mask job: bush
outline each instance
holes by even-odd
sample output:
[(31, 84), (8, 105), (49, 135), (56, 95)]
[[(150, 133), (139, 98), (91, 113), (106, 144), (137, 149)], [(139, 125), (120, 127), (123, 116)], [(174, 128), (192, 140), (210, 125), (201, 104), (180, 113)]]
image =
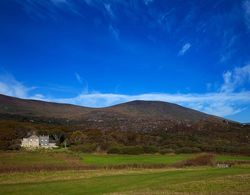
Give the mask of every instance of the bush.
[(122, 154), (127, 154), (134, 155), (143, 154), (144, 152), (142, 147), (138, 146), (129, 146), (125, 147), (122, 147), (121, 150)]
[(120, 148), (116, 147), (108, 149), (107, 153), (110, 154), (121, 154), (121, 152)]
[(159, 151), (161, 155), (162, 154), (173, 153), (176, 151), (174, 150), (170, 148), (170, 149), (165, 148), (163, 149), (162, 149)]
[(214, 166), (215, 162), (214, 161), (214, 155), (210, 154), (203, 154), (201, 155), (200, 155), (191, 159), (183, 161), (183, 162), (175, 164), (177, 165), (177, 167), (190, 166)]
[(11, 150), (20, 150), (21, 147), (20, 144), (13, 144), (9, 146), (8, 149)]
[(143, 146), (143, 149), (144, 153), (153, 154), (159, 152), (158, 148), (155, 146)]
[(73, 145), (69, 148), (73, 151), (79, 152), (90, 153), (96, 151), (97, 147), (95, 144), (82, 144), (80, 145)]
[(127, 154), (134, 155), (143, 154), (144, 152), (143, 147), (137, 146), (126, 146), (122, 147), (112, 148), (108, 150), (108, 153), (113, 154)]
[(178, 149), (177, 148), (176, 153), (197, 153), (201, 152), (201, 149), (200, 148), (192, 147), (183, 147)]

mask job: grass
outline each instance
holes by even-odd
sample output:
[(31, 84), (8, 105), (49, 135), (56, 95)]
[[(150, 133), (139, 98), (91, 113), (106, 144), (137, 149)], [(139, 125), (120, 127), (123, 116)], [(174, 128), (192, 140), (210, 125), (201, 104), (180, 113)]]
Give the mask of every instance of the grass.
[(74, 153), (63, 151), (21, 151), (19, 152), (0, 152), (0, 172), (4, 172), (4, 170), (22, 170), (26, 171), (33, 170), (32, 167), (38, 169), (45, 170), (49, 168), (70, 168), (74, 169), (79, 166), (90, 167), (115, 167), (126, 168), (127, 166), (132, 167), (161, 167), (169, 165), (185, 160), (194, 156), (193, 154), (180, 154), (176, 155), (172, 154), (166, 155), (117, 155), (93, 154)]
[(154, 155), (156, 154), (148, 155), (116, 155), (94, 154), (89, 154), (79, 153), (77, 154), (63, 151), (65, 152), (56, 151), (58, 152), (48, 151), (23, 151), (19, 152), (0, 152), (0, 168), (9, 167), (11, 166), (16, 167), (39, 166), (61, 166), (72, 165), (72, 163), (90, 166), (105, 166), (128, 165), (154, 165), (161, 164), (168, 165), (173, 164), (177, 162), (185, 160), (194, 156), (194, 155), (190, 154), (166, 155)]
[(232, 155), (217, 155), (216, 158), (217, 161), (223, 161), (221, 162), (232, 161), (250, 161), (250, 156), (246, 156)]
[[(122, 169), (112, 169), (112, 167), (123, 165), (155, 165), (160, 164), (169, 165), (189, 159), (194, 157), (199, 154), (179, 154), (157, 155), (115, 155), (75, 153), (64, 151), (45, 150), (41, 151), (0, 152), (0, 170), (5, 170), (9, 168), (17, 167), (22, 168), (19, 170), (13, 169), (12, 172), (4, 172), (0, 173), (0, 194), (92, 194), (168, 194), (188, 194), (192, 193), (223, 194), (250, 194), (250, 157), (244, 156), (216, 155), (216, 161), (249, 161), (249, 164), (234, 165), (233, 167), (224, 169), (211, 167), (193, 167), (177, 169), (173, 168), (149, 169), (125, 167)], [(93, 170), (76, 170), (76, 165), (93, 166), (99, 166), (99, 169)], [(27, 169), (32, 166), (45, 167), (45, 169)], [(48, 169), (52, 167), (63, 167), (63, 169)], [(106, 170), (102, 167), (110, 167)]]
[[(225, 193), (234, 194), (238, 193), (249, 194), (250, 188), (250, 167), (235, 167), (227, 169), (207, 168), (177, 169), (167, 170), (166, 169), (154, 170), (105, 170), (85, 171), (73, 172), (75, 171), (47, 172), (37, 174), (37, 180), (31, 180), (32, 177), (35, 177), (34, 173), (30, 173), (9, 175), (7, 181), (3, 179), (6, 175), (0, 176), (0, 194), (100, 194), (107, 193), (142, 194), (162, 194), (184, 193), (216, 193), (220, 194)], [(26, 179), (30, 177), (30, 181)]]
[(177, 162), (185, 160), (194, 156), (193, 154), (180, 154), (176, 155), (172, 154), (166, 155), (154, 155), (156, 154), (150, 155), (111, 155), (91, 154), (82, 154), (80, 155), (81, 159), (81, 162), (88, 165), (107, 166), (109, 165), (113, 166), (118, 165), (131, 165), (135, 164), (142, 165), (152, 165), (163, 164), (168, 165), (173, 164)]
[[(8, 152), (0, 152), (0, 172), (25, 170), (23, 171), (42, 170), (58, 170), (67, 169), (92, 168), (111, 167), (122, 168), (130, 167), (159, 168), (164, 167), (192, 158), (199, 154), (171, 154), (161, 155), (157, 154), (137, 155), (120, 155), (92, 154), (76, 153), (68, 151), (62, 150), (42, 150), (40, 151), (30, 151)], [(217, 155), (215, 156), (216, 161), (250, 161), (250, 157), (248, 156)]]
[(50, 151), (43, 150), (45, 151), (30, 151), (8, 152), (0, 152), (0, 172), (13, 171), (28, 171), (32, 170), (57, 169), (68, 169), (75, 166), (80, 166), (81, 164), (78, 158), (77, 158), (73, 155), (67, 153)]
[(11, 165), (31, 165), (38, 164), (36, 165), (43, 164), (49, 164), (47, 165), (56, 164), (62, 164), (66, 162), (58, 158), (57, 157), (55, 154), (51, 153), (33, 152), (3, 152), (1, 153), (0, 154), (0, 166)]

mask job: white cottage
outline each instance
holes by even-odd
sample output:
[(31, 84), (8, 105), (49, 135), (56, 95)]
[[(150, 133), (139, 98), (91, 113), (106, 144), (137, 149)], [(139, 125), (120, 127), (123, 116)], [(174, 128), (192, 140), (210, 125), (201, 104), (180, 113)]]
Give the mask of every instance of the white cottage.
[(23, 138), (21, 145), (21, 147), (30, 148), (35, 148), (39, 147), (39, 137), (35, 135), (33, 135), (27, 138)]
[(22, 140), (21, 147), (28, 148), (36, 148), (40, 147), (47, 148), (55, 148), (57, 147), (55, 142), (54, 140), (50, 140), (48, 135), (46, 136), (42, 135), (44, 136), (39, 136), (39, 137), (35, 135), (33, 135), (27, 138), (23, 138)]

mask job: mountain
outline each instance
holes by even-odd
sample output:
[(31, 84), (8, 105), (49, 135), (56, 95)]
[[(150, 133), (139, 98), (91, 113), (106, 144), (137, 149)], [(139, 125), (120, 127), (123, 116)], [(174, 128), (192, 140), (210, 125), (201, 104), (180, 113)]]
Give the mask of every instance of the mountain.
[(202, 128), (202, 126), (209, 124), (209, 126), (227, 125), (230, 121), (194, 110), (170, 103), (157, 101), (144, 101), (138, 100), (103, 108), (92, 108), (73, 105), (48, 102), (35, 100), (29, 100), (0, 95), (0, 117), (7, 119), (14, 119), (47, 123), (77, 125), (84, 129), (90, 129), (88, 128), (106, 130), (113, 129), (120, 130), (145, 131), (149, 131), (169, 128), (173, 128), (177, 126), (192, 126), (196, 128)]
[(82, 129), (120, 130), (127, 131), (129, 130), (134, 131), (156, 131), (164, 129), (176, 129), (174, 130), (183, 129), (207, 129), (220, 126), (224, 128), (233, 123), (222, 118), (210, 115), (191, 109), (183, 107), (179, 105), (165, 102), (155, 101), (144, 101), (138, 100), (103, 108), (90, 108), (67, 104), (63, 104), (33, 100), (29, 100), (0, 95), (0, 117), (7, 119), (37, 122), (50, 123), (48, 124), (76, 125)]
[(139, 117), (151, 118), (160, 119), (177, 120), (181, 120), (196, 121), (204, 119), (213, 118), (215, 119), (216, 117), (197, 111), (192, 109), (186, 108), (176, 104), (158, 101), (147, 101), (137, 100), (135, 101), (129, 102), (110, 107), (107, 110), (111, 109), (116, 111), (120, 113), (123, 113), (132, 117), (136, 117), (141, 118)]
[(7, 114), (25, 116), (39, 117), (54, 118), (74, 119), (78, 119), (78, 118), (92, 110), (91, 108), (88, 108), (77, 106), (66, 104), (51, 103), (49, 102), (33, 100), (29, 100), (11, 97), (10, 96), (0, 95), (0, 114)]
[(85, 119), (97, 118), (101, 120), (103, 116), (103, 118), (109, 117), (120, 118), (126, 117), (127, 118), (145, 119), (166, 120), (180, 120), (194, 122), (201, 120), (207, 119), (222, 120), (217, 117), (213, 116), (194, 110), (170, 103), (157, 101), (144, 101), (138, 100), (130, 102), (120, 104), (113, 106), (102, 108), (93, 108), (78, 106), (67, 104), (63, 104), (34, 100), (29, 100), (16, 98), (3, 95), (0, 95), (0, 114), (6, 114), (23, 116), (30, 117), (40, 117), (62, 119), (76, 120), (77, 121)]
[(165, 102), (155, 101), (134, 101), (103, 108), (91, 108), (67, 104), (63, 104), (32, 100), (28, 100), (0, 95), (0, 149), (15, 149), (20, 147), (20, 139), (34, 131), (42, 135), (48, 134), (58, 138), (57, 142), (61, 144), (66, 138), (73, 147), (77, 147), (77, 144), (84, 144), (80, 148), (81, 151), (97, 151), (101, 150), (106, 151), (111, 150), (115, 146), (123, 147), (132, 146), (138, 146), (143, 147), (149, 145), (156, 147), (158, 151), (164, 150), (182, 152), (198, 151), (229, 152), (250, 154), (250, 129), (249, 125), (241, 124), (174, 104)]

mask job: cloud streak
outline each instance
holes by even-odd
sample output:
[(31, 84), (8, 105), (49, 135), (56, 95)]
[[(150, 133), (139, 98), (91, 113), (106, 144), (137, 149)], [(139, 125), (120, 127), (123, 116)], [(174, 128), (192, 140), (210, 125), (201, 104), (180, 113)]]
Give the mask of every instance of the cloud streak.
[(104, 2), (104, 6), (108, 14), (113, 18), (114, 16), (113, 10), (111, 8), (111, 4), (105, 3)]
[[(90, 92), (86, 91), (72, 98), (49, 98), (42, 94), (33, 94), (35, 87), (28, 87), (18, 81), (12, 76), (9, 74), (4, 74), (0, 76), (0, 93), (11, 96), (29, 99), (35, 99), (47, 101), (72, 104), (91, 107), (104, 107), (135, 100), (141, 100), (162, 101), (174, 103), (201, 111), (207, 113), (223, 117), (233, 115), (240, 112), (249, 107), (250, 103), (250, 91), (238, 91), (243, 83), (250, 83), (250, 64), (242, 67), (238, 67), (230, 71), (224, 72), (223, 77), (224, 81), (220, 88), (217, 92), (201, 93), (185, 93), (187, 94), (179, 93), (174, 94), (166, 93), (150, 93), (131, 95), (111, 93)], [(76, 78), (79, 82), (83, 82), (79, 74), (75, 73)]]
[(75, 71), (75, 76), (77, 80), (80, 84), (84, 84), (83, 83), (81, 76), (76, 72)]
[(149, 4), (154, 2), (154, 0), (144, 0), (145, 5), (149, 5)]
[(239, 93), (212, 93), (196, 94), (192, 93), (186, 94), (179, 94), (157, 93), (150, 93), (134, 95), (130, 95), (107, 93), (99, 93), (81, 94), (77, 97), (65, 99), (58, 99), (52, 100), (57, 102), (75, 104), (84, 106), (95, 107), (104, 107), (130, 101), (137, 100), (142, 100), (163, 101), (168, 102), (175, 103), (204, 112), (220, 116), (227, 116), (235, 114), (245, 109), (245, 105), (250, 104), (250, 92), (241, 92)]
[(191, 44), (189, 43), (185, 43), (187, 44), (184, 44), (178, 54), (180, 56), (184, 55), (191, 47)]
[(80, 16), (82, 16), (78, 9), (78, 8), (73, 0), (48, 0), (44, 1), (26, 0), (16, 0), (17, 4), (18, 3), (22, 6), (24, 10), (30, 17), (35, 18), (45, 19), (47, 17), (51, 18), (55, 20), (56, 20), (58, 15), (59, 15), (60, 11), (65, 10), (69, 12), (70, 13)]
[(250, 64), (243, 67), (236, 67), (234, 70), (230, 71), (226, 71), (223, 75), (224, 82), (222, 86), (221, 87), (221, 92), (232, 92), (240, 88), (243, 84), (248, 83), (250, 82)]
[(7, 74), (0, 75), (0, 93), (3, 94), (7, 95), (12, 96), (23, 98), (28, 98), (28, 93), (34, 88), (29, 88), (24, 85), (16, 80), (12, 75), (5, 73)]
[(243, 2), (243, 6), (245, 21), (246, 25), (249, 31), (250, 29), (250, 0), (246, 0)]
[(119, 33), (117, 29), (115, 29), (111, 24), (109, 27), (109, 30), (116, 40), (119, 40)]

